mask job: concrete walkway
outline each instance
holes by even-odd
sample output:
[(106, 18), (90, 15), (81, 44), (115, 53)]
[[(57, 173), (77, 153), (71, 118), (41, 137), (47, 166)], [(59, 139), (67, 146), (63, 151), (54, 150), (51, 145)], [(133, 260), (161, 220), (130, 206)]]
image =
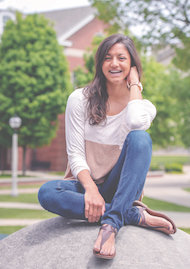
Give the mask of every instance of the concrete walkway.
[[(145, 196), (155, 199), (161, 200), (184, 206), (190, 207), (190, 192), (184, 190), (183, 188), (190, 188), (190, 166), (184, 166), (184, 174), (158, 174), (150, 173), (148, 174), (145, 186)], [(180, 212), (176, 212), (160, 211), (170, 217), (171, 217), (178, 227), (185, 228), (190, 228), (190, 213)], [(41, 219), (0, 219), (0, 226), (26, 226), (41, 221)], [(0, 208), (15, 208), (28, 209), (43, 210), (43, 208), (38, 204), (14, 203), (0, 202)], [(54, 179), (62, 179), (63, 176), (55, 176), (48, 175), (44, 173), (38, 173), (35, 182), (41, 182)], [(35, 188), (28, 188), (23, 189), (18, 189), (18, 193), (37, 193), (39, 189)], [(23, 178), (18, 180), (24, 182), (34, 182), (32, 178)], [(10, 194), (12, 192), (9, 190), (5, 190), (0, 190), (0, 195)], [(0, 182), (5, 182), (12, 181), (6, 179), (1, 179)]]
[(157, 176), (148, 176), (145, 185), (145, 196), (155, 199), (161, 200), (180, 205), (188, 207), (190, 207), (190, 192), (189, 192), (183, 189), (188, 188), (190, 189), (190, 166), (184, 166), (183, 170), (185, 174), (165, 174), (161, 177)]

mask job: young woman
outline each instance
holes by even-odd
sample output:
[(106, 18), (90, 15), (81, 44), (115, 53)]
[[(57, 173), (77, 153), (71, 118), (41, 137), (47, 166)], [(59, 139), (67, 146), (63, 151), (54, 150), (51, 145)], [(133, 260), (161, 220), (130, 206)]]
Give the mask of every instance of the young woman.
[(83, 89), (75, 90), (68, 99), (66, 111), (66, 139), (68, 159), (68, 166), (64, 180), (56, 180), (45, 183), (39, 190), (39, 201), (44, 208), (63, 217), (78, 219), (85, 219), (92, 223), (101, 220), (101, 227), (92, 252), (99, 258), (112, 259), (115, 255), (115, 236), (122, 226), (130, 224), (162, 231), (167, 234), (172, 234), (176, 232), (176, 227), (172, 220), (162, 214), (153, 211), (139, 201), (142, 193), (147, 173), (151, 162), (152, 146), (151, 138), (146, 131), (156, 115), (156, 109), (151, 102), (142, 98), (142, 87), (140, 80), (142, 70), (140, 61), (132, 39), (121, 34), (115, 34), (107, 38), (100, 44), (95, 57), (95, 77), (92, 83)]

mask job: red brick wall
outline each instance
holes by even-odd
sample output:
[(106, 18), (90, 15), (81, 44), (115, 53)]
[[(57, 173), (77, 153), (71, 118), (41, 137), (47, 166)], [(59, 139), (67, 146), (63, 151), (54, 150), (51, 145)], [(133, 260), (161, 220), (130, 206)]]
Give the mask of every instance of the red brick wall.
[(72, 48), (83, 49), (81, 50), (86, 50), (86, 48), (91, 47), (91, 44), (94, 36), (99, 33), (103, 34), (106, 27), (106, 25), (101, 21), (96, 18), (94, 19), (81, 29), (70, 37), (67, 39), (73, 43)]
[[(30, 170), (31, 166), (32, 157), (33, 149), (29, 148), (26, 148), (26, 153), (25, 160), (26, 170)], [(18, 150), (18, 170), (22, 170), (23, 168), (23, 151), (22, 147), (19, 147)]]
[(51, 146), (45, 146), (36, 150), (36, 160), (46, 162), (50, 162), (50, 170), (55, 171), (64, 171), (66, 167), (67, 163), (66, 147), (65, 138), (65, 116), (66, 115), (62, 114), (58, 116), (59, 122), (59, 127), (58, 129), (56, 138), (53, 139), (50, 145)]
[(83, 58), (68, 56), (67, 55), (67, 59), (69, 64), (69, 71), (71, 72), (79, 66), (84, 67), (84, 62)]

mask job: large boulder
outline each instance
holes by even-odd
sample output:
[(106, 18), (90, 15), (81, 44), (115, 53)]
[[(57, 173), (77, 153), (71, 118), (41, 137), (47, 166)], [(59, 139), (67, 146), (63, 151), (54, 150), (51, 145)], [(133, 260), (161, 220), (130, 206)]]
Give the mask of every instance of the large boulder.
[(64, 269), (107, 268), (124, 269), (128, 268), (133, 269), (156, 269), (175, 268), (190, 269), (190, 235), (178, 229), (176, 234), (172, 235), (166, 235), (160, 232), (155, 231), (133, 226), (124, 226), (119, 232), (116, 238), (116, 257), (112, 260), (105, 260), (95, 257), (92, 252), (94, 242), (98, 233), (98, 225), (86, 223), (82, 221), (70, 220), (60, 217), (55, 217), (24, 228), (0, 241), (0, 268), (5, 269)]

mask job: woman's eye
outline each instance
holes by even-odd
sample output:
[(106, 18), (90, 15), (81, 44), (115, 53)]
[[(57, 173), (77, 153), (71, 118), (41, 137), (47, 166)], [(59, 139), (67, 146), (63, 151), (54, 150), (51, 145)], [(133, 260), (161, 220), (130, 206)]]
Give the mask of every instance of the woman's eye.
[(110, 60), (111, 58), (110, 57), (106, 57), (105, 60)]

